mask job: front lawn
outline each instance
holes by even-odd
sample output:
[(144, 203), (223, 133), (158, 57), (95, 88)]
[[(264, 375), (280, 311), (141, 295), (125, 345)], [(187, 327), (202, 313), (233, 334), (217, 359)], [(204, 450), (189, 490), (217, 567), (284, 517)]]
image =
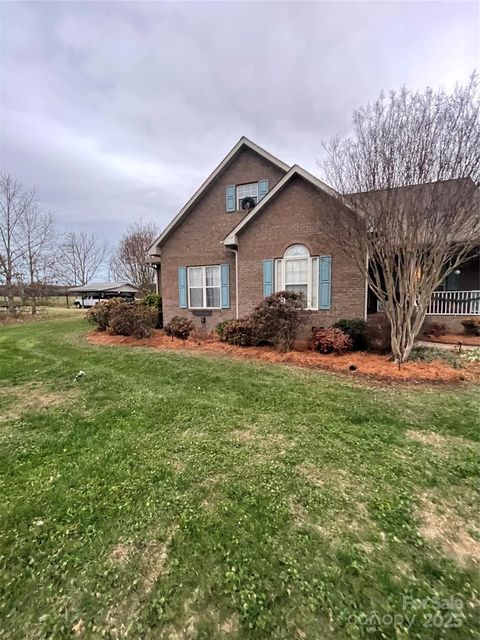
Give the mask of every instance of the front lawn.
[(0, 328), (0, 475), (0, 638), (272, 638), (289, 640), (343, 638), (478, 638), (478, 566), (480, 531), (476, 525), (479, 446), (477, 390), (473, 387), (405, 389), (367, 387), (330, 374), (221, 357), (125, 347), (92, 346), (85, 341), (86, 323), (77, 317)]

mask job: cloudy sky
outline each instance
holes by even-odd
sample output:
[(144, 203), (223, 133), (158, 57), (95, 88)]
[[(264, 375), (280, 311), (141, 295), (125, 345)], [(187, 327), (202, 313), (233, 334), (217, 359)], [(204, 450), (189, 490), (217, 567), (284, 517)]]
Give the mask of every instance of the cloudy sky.
[(382, 89), (454, 86), (456, 81), (464, 82), (479, 62), (479, 4), (475, 2), (385, 2), (208, 2), (3, 2), (1, 6), (1, 167), (29, 185), (35, 185), (43, 207), (54, 209), (64, 228), (92, 231), (113, 242), (131, 221), (142, 218), (164, 227), (242, 134), (246, 135), (288, 163), (297, 163), (318, 174), (316, 159), (321, 155), (321, 139), (349, 133), (352, 110), (376, 97)]

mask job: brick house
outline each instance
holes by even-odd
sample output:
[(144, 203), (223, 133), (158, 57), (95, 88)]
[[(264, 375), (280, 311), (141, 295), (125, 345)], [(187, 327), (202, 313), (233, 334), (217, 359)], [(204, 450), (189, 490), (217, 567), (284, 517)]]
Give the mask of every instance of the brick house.
[(246, 316), (262, 298), (273, 292), (286, 289), (302, 292), (305, 297), (304, 331), (306, 335), (313, 326), (328, 326), (340, 318), (367, 318), (367, 311), (374, 311), (365, 278), (351, 259), (345, 255), (333, 238), (322, 231), (322, 221), (330, 220), (339, 204), (350, 206), (342, 196), (317, 178), (297, 165), (290, 167), (243, 136), (151, 246), (148, 252), (148, 260), (157, 270), (157, 290), (162, 293), (164, 322), (168, 322), (175, 315), (189, 316), (197, 326), (210, 331), (218, 322)]

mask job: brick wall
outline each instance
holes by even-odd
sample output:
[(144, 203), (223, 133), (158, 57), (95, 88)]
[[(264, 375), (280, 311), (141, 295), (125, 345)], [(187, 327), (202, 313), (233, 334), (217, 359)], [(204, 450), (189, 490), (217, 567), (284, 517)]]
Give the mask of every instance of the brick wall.
[[(364, 317), (365, 305), (365, 285), (361, 273), (335, 242), (322, 231), (322, 221), (335, 214), (329, 207), (330, 197), (319, 197), (319, 191), (300, 177), (293, 179), (240, 234), (239, 241), (239, 317), (246, 316), (263, 297), (263, 260), (282, 257), (287, 247), (297, 243), (304, 244), (313, 256), (332, 255), (332, 267), (331, 310), (305, 311), (303, 335), (308, 335), (312, 326), (328, 326), (340, 318)], [(200, 328), (201, 318), (188, 309), (180, 309), (178, 305), (178, 267), (230, 263), (230, 308), (222, 310), (206, 310), (206, 331), (213, 329), (219, 321), (235, 318), (235, 255), (224, 247), (222, 240), (244, 216), (243, 212), (225, 213), (225, 186), (232, 184), (238, 184), (268, 179), (270, 190), (284, 174), (282, 170), (249, 150), (244, 150), (224, 172), (162, 246), (162, 267), (161, 272), (164, 320), (168, 322), (174, 315), (189, 316)]]
[(335, 213), (329, 208), (330, 197), (319, 197), (319, 191), (302, 178), (296, 176), (263, 210), (239, 235), (239, 308), (240, 316), (247, 315), (263, 296), (263, 259), (281, 258), (288, 246), (298, 243), (305, 245), (312, 256), (332, 255), (331, 310), (306, 311), (304, 321), (304, 334), (308, 334), (312, 326), (329, 326), (340, 318), (364, 317), (365, 309), (365, 281), (357, 266), (344, 254), (339, 246), (322, 229), (322, 222)]
[(283, 177), (284, 171), (250, 150), (245, 148), (224, 171), (177, 228), (167, 239), (162, 246), (162, 259), (161, 282), (162, 288), (164, 321), (167, 322), (175, 315), (189, 316), (197, 326), (201, 326), (200, 318), (187, 309), (180, 309), (178, 305), (178, 266), (214, 265), (225, 263), (230, 263), (230, 309), (216, 310), (208, 310), (205, 327), (208, 331), (214, 328), (219, 321), (235, 318), (235, 255), (226, 249), (222, 243), (223, 239), (244, 216), (244, 212), (225, 213), (225, 189), (227, 185), (255, 182), (262, 179), (269, 179), (269, 190)]

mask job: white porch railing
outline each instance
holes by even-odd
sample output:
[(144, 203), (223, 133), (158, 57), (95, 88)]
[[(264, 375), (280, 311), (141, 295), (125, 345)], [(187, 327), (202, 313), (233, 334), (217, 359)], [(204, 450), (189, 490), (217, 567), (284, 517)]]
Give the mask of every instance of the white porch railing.
[(432, 315), (480, 315), (480, 290), (474, 290), (472, 291), (437, 291), (433, 293), (432, 299), (428, 309), (427, 314)]

